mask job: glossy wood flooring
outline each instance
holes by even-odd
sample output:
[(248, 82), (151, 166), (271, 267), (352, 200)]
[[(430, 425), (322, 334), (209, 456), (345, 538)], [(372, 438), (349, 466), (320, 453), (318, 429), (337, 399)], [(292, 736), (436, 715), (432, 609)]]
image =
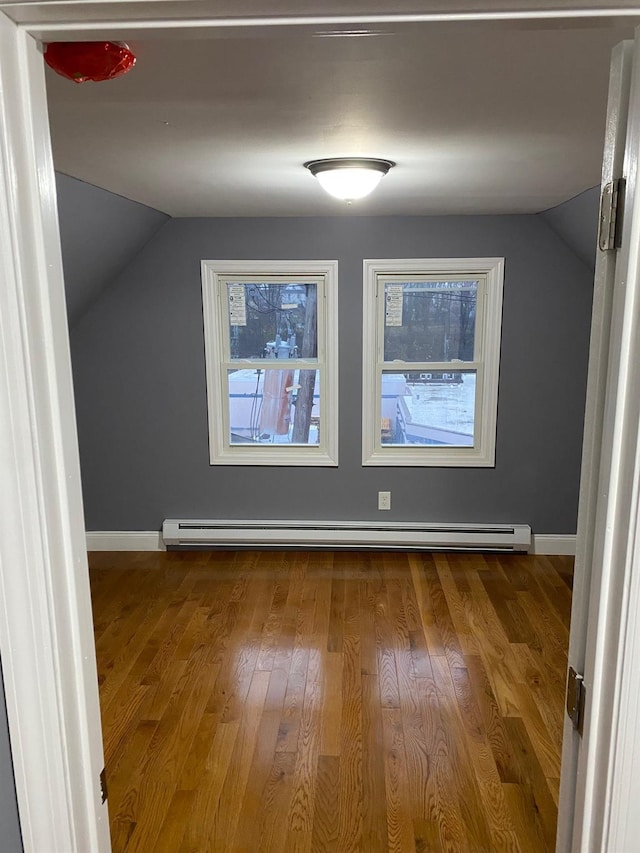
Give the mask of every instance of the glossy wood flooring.
[(469, 555), (242, 552), (174, 554), (91, 554), (90, 560), (113, 847), (115, 853), (258, 853), (296, 851), (422, 853), (426, 851), (553, 851), (555, 837), (572, 562), (569, 558)]

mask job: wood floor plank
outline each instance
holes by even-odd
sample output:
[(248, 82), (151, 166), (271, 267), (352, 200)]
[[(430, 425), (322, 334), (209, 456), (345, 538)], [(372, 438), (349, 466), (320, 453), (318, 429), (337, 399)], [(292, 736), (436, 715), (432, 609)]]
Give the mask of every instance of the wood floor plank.
[(392, 853), (415, 853), (415, 839), (412, 816), (402, 716), (400, 711), (392, 709), (383, 709), (382, 714), (383, 723), (385, 758), (385, 779), (388, 849)]
[(422, 559), (425, 577), (436, 622), (443, 641), (444, 651), (450, 666), (463, 666), (463, 651), (461, 641), (457, 634), (446, 597), (440, 579), (434, 557), (430, 555), (423, 555)]
[[(125, 681), (129, 683), (136, 678), (140, 680), (155, 655), (154, 637), (163, 636), (170, 627), (179, 608), (178, 604), (173, 610), (168, 609), (166, 602), (159, 600), (151, 600), (142, 614), (139, 610), (131, 615), (131, 633), (126, 638), (103, 632), (102, 639), (106, 645), (102, 646), (96, 645), (96, 651), (101, 661), (100, 683), (102, 707), (106, 710), (112, 697), (114, 697)], [(108, 654), (107, 649), (113, 650)], [(132, 591), (131, 595), (137, 594)]]
[[(420, 699), (410, 666), (410, 653), (400, 651), (397, 653), (399, 660), (398, 668), (399, 674), (401, 715), (405, 758), (408, 779), (407, 783), (412, 815), (424, 820), (428, 818), (428, 801), (426, 783), (429, 776), (429, 758)], [(404, 656), (405, 664), (401, 663)]]
[(547, 853), (544, 841), (539, 834), (531, 813), (533, 805), (524, 788), (516, 783), (503, 783), (503, 792), (509, 811), (510, 815), (515, 827), (516, 838), (523, 853)]
[(543, 853), (554, 849), (558, 797), (572, 560), (520, 555), (241, 551), (90, 555), (93, 604), (113, 853), (283, 853), (290, 850), (310, 853)]
[(538, 570), (536, 574), (536, 581), (546, 594), (554, 610), (558, 615), (562, 623), (568, 625), (570, 621), (571, 611), (571, 592), (561, 580), (554, 566), (549, 557), (543, 555), (538, 558)]
[[(461, 593), (451, 571), (447, 554), (436, 554), (433, 559), (436, 566), (439, 581), (446, 600), (450, 616), (453, 622), (460, 645), (464, 654), (474, 654), (478, 652), (477, 640), (469, 624), (468, 617), (468, 610), (465, 606), (464, 601), (465, 593)], [(465, 586), (468, 588), (468, 581)]]
[(180, 853), (198, 853), (215, 850), (215, 839), (219, 832), (217, 824), (222, 823), (226, 826), (228, 821), (222, 807), (222, 796), (240, 728), (240, 720), (229, 723), (222, 723), (217, 727), (205, 765), (205, 771), (198, 789), (179, 849)]
[(378, 664), (376, 634), (376, 597), (380, 592), (381, 582), (373, 578), (369, 572), (367, 578), (360, 581), (360, 650), (362, 675), (378, 676)]
[[(513, 650), (520, 662), (523, 676), (522, 680), (535, 700), (537, 708), (554, 743), (561, 742), (563, 727), (564, 701), (564, 691), (563, 686), (559, 679), (555, 663), (551, 664), (539, 656), (535, 655), (525, 644), (513, 644)], [(521, 717), (526, 713), (524, 709), (519, 709), (517, 716)]]
[(339, 779), (340, 760), (338, 756), (332, 755), (320, 755), (318, 759), (316, 791), (314, 805), (314, 815), (311, 846), (312, 853), (332, 853), (338, 849)]
[(150, 688), (140, 714), (145, 720), (153, 720), (160, 721), (164, 714), (171, 698), (174, 694), (178, 685), (183, 680), (187, 663), (185, 659), (170, 661), (157, 682), (151, 685), (146, 685)]
[(177, 781), (178, 790), (186, 791), (197, 790), (203, 775), (206, 771), (206, 763), (209, 749), (218, 725), (218, 716), (204, 711), (194, 737), (191, 748), (188, 753), (181, 773)]
[(324, 655), (323, 678), (323, 697), (324, 709), (321, 722), (321, 736), (320, 753), (325, 756), (339, 756), (341, 745), (343, 664), (344, 660), (343, 654), (328, 652)]
[(344, 615), (344, 598), (345, 590), (344, 581), (342, 577), (337, 576), (332, 579), (331, 590), (330, 621), (329, 620), (328, 642), (327, 649), (331, 652), (342, 652), (342, 639)]
[(522, 677), (514, 657), (512, 647), (478, 573), (472, 570), (469, 574), (469, 584), (472, 591), (468, 601), (470, 612), (469, 619), (478, 640), (478, 645), (484, 664), (486, 673), (491, 682), (494, 695), (498, 703), (502, 715), (519, 715), (516, 695), (512, 686), (515, 681)]
[(257, 848), (266, 853), (280, 853), (285, 848), (288, 831), (288, 825), (282, 816), (288, 813), (292, 795), (296, 756), (294, 753), (276, 753), (268, 777), (258, 804), (253, 805), (258, 808), (258, 822), (255, 821), (255, 811), (253, 824), (258, 842), (253, 849)]
[[(103, 720), (104, 730), (103, 739), (105, 755), (112, 762), (116, 761), (120, 754), (126, 747), (127, 743), (136, 729), (141, 719), (141, 709), (144, 705), (150, 690), (149, 686), (136, 685), (131, 687), (128, 694), (120, 696), (120, 702), (117, 706), (113, 706), (108, 717), (104, 713)], [(104, 720), (105, 716), (107, 721), (105, 726)]]
[(255, 749), (260, 720), (269, 684), (269, 672), (255, 671), (249, 690), (245, 707), (241, 716), (239, 729), (229, 767), (234, 772), (228, 772), (218, 802), (218, 819), (213, 828), (212, 841), (213, 849), (232, 850), (240, 813), (238, 806), (243, 800), (249, 776), (253, 754)]
[(314, 572), (318, 575), (316, 582), (316, 597), (314, 615), (313, 633), (318, 636), (323, 638), (325, 648), (328, 648), (329, 638), (331, 607), (331, 584), (330, 570), (322, 564), (315, 563), (310, 568), (310, 575)]
[[(241, 803), (239, 820), (233, 847), (240, 849), (250, 849), (260, 836), (256, 834), (255, 814), (264, 792), (268, 790), (270, 797), (275, 798), (276, 785), (268, 783), (273, 779), (273, 768), (276, 762), (276, 747), (286, 687), (286, 682), (277, 670), (271, 672), (262, 715), (259, 723), (254, 750), (243, 799)], [(286, 773), (287, 762), (281, 758), (278, 764), (283, 774), (282, 782)], [(281, 755), (289, 756), (288, 752)]]
[[(288, 597), (289, 589), (289, 579), (279, 571), (276, 574), (274, 571), (276, 581), (268, 614), (262, 634), (263, 641), (261, 650), (267, 657), (272, 658), (274, 649), (277, 648), (277, 638), (280, 632), (282, 624), (282, 620)], [(263, 668), (268, 669), (268, 666), (259, 665), (259, 668)], [(259, 664), (263, 663), (260, 658)]]
[(439, 658), (433, 663), (440, 706), (440, 711), (446, 746), (446, 753), (449, 758), (449, 770), (453, 784), (458, 795), (458, 802), (467, 840), (471, 849), (491, 849), (491, 832), (487, 822), (487, 816), (476, 774), (476, 768), (465, 737), (460, 725), (456, 695), (450, 668), (445, 658)]
[(527, 814), (529, 822), (545, 850), (553, 851), (555, 847), (556, 807), (547, 782), (542, 772), (533, 747), (522, 721), (516, 718), (505, 719), (505, 725), (513, 745), (516, 758), (520, 771), (519, 784), (526, 802), (528, 803)]
[(319, 723), (322, 691), (320, 684), (316, 681), (308, 679), (305, 690), (298, 743), (292, 785), (292, 796), (288, 816), (286, 820), (288, 829), (284, 850), (307, 851), (311, 850), (315, 807), (316, 782), (320, 728)]
[(560, 756), (557, 749), (557, 740), (552, 737), (542, 717), (537, 702), (526, 684), (516, 684), (515, 688), (518, 694), (518, 701), (523, 721), (529, 737), (534, 746), (536, 755), (545, 776), (551, 778), (560, 778)]
[(483, 723), (481, 714), (475, 700), (469, 673), (466, 669), (453, 669), (451, 675), (457, 699), (460, 724), (465, 734), (468, 752), (478, 786), (479, 798), (495, 851), (511, 851), (518, 848), (514, 826), (510, 818), (502, 789), (498, 771)]
[(442, 637), (436, 621), (430, 594), (426, 581), (422, 559), (419, 554), (409, 554), (408, 558), (412, 581), (417, 603), (421, 614), (421, 625), (427, 647), (430, 655), (444, 655), (444, 646)]
[(284, 752), (297, 752), (298, 738), (306, 683), (310, 650), (299, 645), (293, 649), (287, 683), (287, 687), (279, 731), (277, 750)]
[(142, 775), (132, 788), (132, 795), (138, 795), (136, 811), (136, 827), (127, 844), (127, 853), (140, 853), (153, 848), (157, 843), (163, 817), (174, 796), (179, 778), (207, 700), (208, 670), (216, 667), (208, 662), (202, 652), (200, 656), (189, 661), (181, 684), (175, 693), (175, 699), (168, 704), (168, 710), (157, 726), (144, 761)]
[(362, 679), (362, 850), (384, 850), (387, 842), (385, 769), (383, 747), (384, 739), (382, 712), (378, 680), (375, 675), (363, 674)]
[[(433, 678), (421, 678), (417, 680), (428, 758), (428, 773), (425, 783), (425, 805), (426, 819), (424, 823), (420, 822), (416, 836), (418, 840), (432, 839), (435, 850), (458, 851), (468, 850), (454, 777), (451, 768), (452, 757), (449, 748), (449, 738), (456, 734), (446, 732), (440, 709), (440, 701), (434, 672)], [(436, 663), (442, 661), (442, 656), (438, 656)]]
[[(142, 721), (128, 738), (126, 750), (122, 750), (119, 755), (115, 757), (105, 748), (105, 770), (107, 779), (109, 795), (109, 811), (112, 819), (119, 819), (123, 799), (135, 774), (139, 773), (141, 764), (141, 757), (146, 754), (157, 726), (157, 721)], [(123, 819), (129, 826), (129, 835), (135, 825), (131, 816)]]
[(195, 790), (177, 790), (172, 798), (155, 843), (155, 850), (159, 853), (174, 853), (179, 849), (195, 797)]
[(514, 782), (518, 779), (514, 766), (513, 749), (504, 725), (503, 719), (489, 679), (486, 673), (481, 656), (469, 656), (464, 659), (471, 677), (470, 683), (483, 719), (483, 723), (487, 738), (498, 773), (502, 782)]
[(348, 616), (343, 634), (343, 675), (342, 698), (343, 703), (341, 733), (339, 782), (341, 793), (338, 817), (338, 848), (348, 853), (361, 850), (363, 825), (362, 818), (363, 781), (362, 776), (362, 676), (359, 641), (359, 623), (356, 617), (359, 609), (359, 592), (357, 583), (352, 580), (348, 585), (345, 596), (345, 612)]

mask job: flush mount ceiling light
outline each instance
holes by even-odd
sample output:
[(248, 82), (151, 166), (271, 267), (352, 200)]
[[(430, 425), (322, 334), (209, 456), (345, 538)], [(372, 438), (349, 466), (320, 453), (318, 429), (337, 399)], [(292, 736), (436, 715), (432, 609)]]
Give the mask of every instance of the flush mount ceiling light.
[(303, 165), (317, 178), (321, 185), (328, 193), (337, 198), (350, 201), (356, 199), (362, 198), (372, 192), (385, 174), (396, 164), (392, 161), (383, 159), (365, 158), (333, 158), (309, 161)]

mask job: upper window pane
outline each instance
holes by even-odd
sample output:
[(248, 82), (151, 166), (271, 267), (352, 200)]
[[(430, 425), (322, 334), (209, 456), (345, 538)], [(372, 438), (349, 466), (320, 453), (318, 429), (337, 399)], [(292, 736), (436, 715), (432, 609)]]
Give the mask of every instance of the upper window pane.
[(475, 327), (478, 285), (478, 281), (444, 280), (431, 281), (386, 282), (384, 286), (385, 304), (384, 329), (384, 361), (429, 362), (474, 361)]
[(265, 358), (270, 360), (296, 358), (317, 359), (317, 285), (302, 283), (271, 283), (267, 282), (245, 283), (227, 282), (227, 310), (229, 326), (230, 359), (252, 359)]

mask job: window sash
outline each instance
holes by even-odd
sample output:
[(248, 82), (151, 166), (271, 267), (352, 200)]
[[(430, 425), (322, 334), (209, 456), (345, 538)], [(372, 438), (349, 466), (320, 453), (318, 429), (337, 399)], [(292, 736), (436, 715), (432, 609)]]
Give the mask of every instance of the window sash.
[[(337, 261), (272, 262), (202, 261), (203, 298), (209, 427), (210, 464), (269, 465), (337, 465), (337, 443), (338, 431), (337, 412), (338, 392), (337, 335)], [(281, 443), (251, 445), (231, 442), (231, 422), (229, 384), (229, 372), (248, 370), (313, 370), (318, 372), (320, 396), (319, 413), (319, 444)], [(227, 284), (256, 284), (314, 284), (317, 288), (317, 358), (252, 358), (232, 359)]]
[[(363, 465), (470, 466), (492, 466), (495, 461), (495, 442), (504, 260), (500, 258), (460, 259), (364, 260), (363, 413)], [(430, 282), (438, 281), (477, 281), (477, 290), (473, 360), (430, 361), (384, 360), (385, 310), (385, 285), (422, 282), (427, 288)], [(474, 415), (474, 441), (472, 446), (399, 445), (382, 443), (382, 373), (451, 372), (476, 371)], [(446, 288), (432, 288), (437, 292), (448, 292)]]

